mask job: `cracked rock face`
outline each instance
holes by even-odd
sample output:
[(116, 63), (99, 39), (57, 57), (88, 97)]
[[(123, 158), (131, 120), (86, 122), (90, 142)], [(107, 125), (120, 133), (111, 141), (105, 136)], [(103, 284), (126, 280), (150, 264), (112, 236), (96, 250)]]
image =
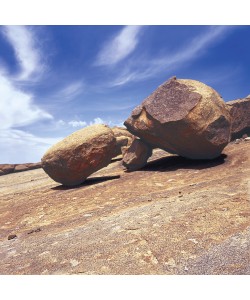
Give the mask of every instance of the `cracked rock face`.
[(97, 125), (93, 125), (79, 130), (68, 136), (64, 139), (51, 147), (44, 155), (42, 159), (42, 167), (47, 174), (55, 181), (67, 186), (71, 186), (81, 184), (88, 176), (109, 164), (114, 154), (116, 144), (116, 140), (111, 129), (104, 125), (99, 124)]
[(230, 111), (232, 121), (231, 140), (238, 139), (236, 138), (240, 138), (245, 134), (250, 135), (250, 94), (248, 97), (241, 99), (231, 101), (227, 102), (227, 105)]
[(156, 148), (157, 147), (174, 154), (193, 159), (212, 159), (218, 157), (230, 140), (231, 120), (228, 108), (223, 100), (215, 90), (199, 81), (182, 79), (177, 79), (173, 77), (159, 87), (137, 107), (133, 110), (131, 115), (124, 123), (130, 132)]

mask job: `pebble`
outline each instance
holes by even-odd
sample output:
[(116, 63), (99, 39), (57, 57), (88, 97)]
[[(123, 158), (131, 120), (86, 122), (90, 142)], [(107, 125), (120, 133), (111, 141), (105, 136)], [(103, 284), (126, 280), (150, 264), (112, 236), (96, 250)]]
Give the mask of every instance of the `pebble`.
[(243, 139), (246, 141), (250, 141), (250, 137), (247, 137)]
[(190, 241), (196, 244), (199, 242), (195, 239), (193, 238), (191, 238), (187, 240)]

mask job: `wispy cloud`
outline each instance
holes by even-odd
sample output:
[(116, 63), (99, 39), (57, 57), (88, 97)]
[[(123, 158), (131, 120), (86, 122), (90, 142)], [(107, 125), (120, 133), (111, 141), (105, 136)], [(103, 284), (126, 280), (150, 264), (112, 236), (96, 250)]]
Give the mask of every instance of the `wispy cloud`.
[(33, 99), (32, 95), (24, 92), (16, 88), (8, 78), (0, 74), (0, 121), (0, 128), (4, 129), (11, 128), (21, 126), (29, 125), (35, 122), (45, 119), (53, 119), (52, 115), (43, 110), (33, 103)]
[(70, 101), (72, 100), (83, 92), (84, 88), (85, 85), (84, 85), (83, 81), (79, 80), (79, 81), (72, 82), (63, 87), (51, 97), (56, 100), (58, 99), (61, 102)]
[(5, 36), (14, 49), (16, 58), (20, 65), (21, 71), (17, 78), (19, 80), (26, 80), (31, 78), (34, 74), (41, 73), (43, 66), (41, 62), (41, 55), (36, 40), (34, 33), (30, 27), (22, 26), (4, 26), (4, 31)]
[(154, 76), (161, 72), (169, 73), (174, 71), (181, 67), (185, 63), (190, 63), (194, 60), (205, 54), (209, 47), (219, 42), (232, 28), (232, 26), (212, 26), (202, 34), (192, 39), (188, 45), (186, 45), (173, 53), (169, 53), (162, 56), (156, 58), (152, 58), (148, 57), (144, 60), (136, 58), (132, 61), (128, 62), (126, 66), (121, 73), (110, 85), (115, 86), (123, 85), (129, 82), (134, 81), (140, 81)]
[(41, 54), (39, 49), (36, 44), (36, 36), (30, 27), (22, 26), (4, 26), (3, 31), (4, 35), (14, 49), (16, 59), (20, 67), (20, 71), (18, 75), (13, 77), (8, 74), (6, 65), (1, 64), (0, 69), (0, 147), (0, 163), (13, 163), (32, 162), (39, 161), (44, 152), (54, 143), (61, 138), (49, 138), (39, 137), (30, 133), (20, 130), (20, 127), (32, 125), (37, 122), (44, 120), (49, 120), (54, 119), (52, 115), (41, 108), (34, 102), (34, 96), (26, 91), (19, 88), (27, 81), (33, 81), (37, 74), (41, 73), (43, 69), (41, 61)]
[(125, 26), (115, 37), (106, 43), (99, 53), (97, 58), (96, 65), (113, 65), (121, 61), (134, 51), (138, 43), (138, 36), (143, 27), (141, 26)]
[(38, 162), (49, 147), (50, 147), (57, 142), (63, 138), (61, 137), (56, 138), (46, 137), (38, 137), (30, 133), (25, 132), (21, 130), (12, 129), (0, 130), (0, 151), (1, 155), (0, 159), (0, 163), (17, 163), (34, 162)]

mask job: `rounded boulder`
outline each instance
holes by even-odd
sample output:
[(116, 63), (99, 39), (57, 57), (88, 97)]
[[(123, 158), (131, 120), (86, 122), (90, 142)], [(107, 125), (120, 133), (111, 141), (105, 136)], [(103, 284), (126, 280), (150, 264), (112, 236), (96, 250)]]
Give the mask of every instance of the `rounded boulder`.
[(42, 167), (47, 174), (55, 181), (67, 186), (72, 186), (81, 184), (88, 176), (109, 164), (114, 154), (116, 144), (116, 140), (112, 131), (107, 125), (97, 124), (99, 125), (94, 125), (78, 130), (51, 147), (44, 155), (41, 161), (42, 163)]
[(162, 149), (174, 154), (193, 159), (212, 159), (218, 157), (230, 140), (231, 124), (231, 119), (229, 111), (225, 103), (219, 94), (212, 88), (196, 80), (180, 79), (174, 77), (169, 80), (160, 86), (147, 98), (138, 106), (133, 110), (131, 116), (126, 120), (124, 124), (130, 132), (154, 147)]

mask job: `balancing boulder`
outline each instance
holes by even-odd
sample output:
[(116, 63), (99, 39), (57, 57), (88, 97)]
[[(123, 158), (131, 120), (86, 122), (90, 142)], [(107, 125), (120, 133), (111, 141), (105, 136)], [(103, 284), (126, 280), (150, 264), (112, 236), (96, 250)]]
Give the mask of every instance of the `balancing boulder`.
[(219, 94), (212, 88), (198, 81), (183, 79), (177, 79), (174, 77), (159, 87), (137, 107), (132, 112), (131, 116), (126, 120), (124, 124), (130, 132), (149, 144), (156, 148), (160, 148), (174, 154), (193, 159), (212, 159), (218, 157), (221, 153), (223, 149), (228, 143), (230, 139), (231, 119), (229, 111), (225, 103)]
[(67, 186), (72, 186), (81, 184), (88, 176), (109, 164), (114, 154), (116, 142), (113, 132), (110, 128), (104, 125), (99, 124), (97, 125), (93, 125), (79, 130), (68, 136), (64, 139), (51, 147), (44, 155), (42, 159), (42, 166), (45, 172), (54, 180)]

